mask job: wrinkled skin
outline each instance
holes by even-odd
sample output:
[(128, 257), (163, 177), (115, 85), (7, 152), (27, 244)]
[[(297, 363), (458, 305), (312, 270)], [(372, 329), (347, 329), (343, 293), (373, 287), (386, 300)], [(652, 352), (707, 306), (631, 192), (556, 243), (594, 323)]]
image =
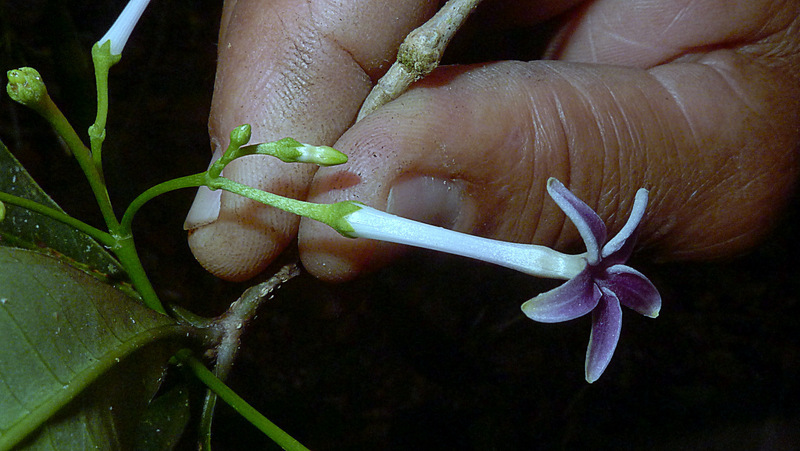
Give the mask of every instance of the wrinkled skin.
[[(639, 242), (660, 259), (703, 259), (745, 251), (763, 237), (782, 209), (795, 183), (800, 117), (800, 1), (709, 0), (485, 1), (469, 24), (474, 40), (494, 30), (533, 25), (561, 14), (563, 19), (548, 38), (544, 61), (509, 61), (442, 67), (394, 101), (353, 126), (359, 106), (375, 82), (389, 66), (403, 37), (437, 10), (437, 2), (411, 1), (228, 0), (225, 4), (219, 43), (219, 62), (210, 122), (212, 145), (225, 148), (230, 129), (245, 122), (253, 125), (253, 143), (291, 136), (303, 142), (332, 145), (351, 157), (347, 165), (316, 170), (252, 156), (233, 163), (224, 175), (263, 189), (323, 203), (353, 199), (400, 215), (498, 239), (550, 245), (569, 250), (579, 236), (544, 192), (548, 176), (560, 179), (604, 218), (613, 234), (623, 225), (637, 188), (648, 187), (651, 198)], [(326, 226), (223, 193), (220, 214), (208, 217), (190, 232), (189, 243), (197, 259), (211, 272), (229, 280), (244, 280), (258, 273), (298, 235), (302, 263), (314, 276), (338, 282), (391, 262), (403, 249), (389, 244), (342, 238)]]

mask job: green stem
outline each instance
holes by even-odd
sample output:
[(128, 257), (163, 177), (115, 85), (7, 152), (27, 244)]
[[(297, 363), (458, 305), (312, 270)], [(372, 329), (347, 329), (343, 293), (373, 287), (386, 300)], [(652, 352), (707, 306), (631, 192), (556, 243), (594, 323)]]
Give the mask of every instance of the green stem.
[(146, 274), (136, 251), (133, 239), (130, 235), (119, 237), (103, 231), (81, 221), (67, 214), (34, 201), (5, 193), (0, 191), (0, 201), (21, 207), (49, 217), (72, 227), (90, 236), (109, 249), (116, 255), (128, 274), (137, 291), (141, 296), (146, 305), (159, 313), (167, 314)]
[[(142, 266), (134, 245), (130, 230), (121, 226), (114, 213), (105, 183), (101, 174), (92, 158), (91, 153), (85, 146), (65, 117), (51, 100), (41, 112), (67, 144), (72, 151), (89, 182), (107, 226), (113, 240), (109, 247), (119, 259), (146, 305), (160, 313), (167, 314)], [(108, 245), (107, 238), (104, 244)]]
[(146, 202), (162, 194), (179, 189), (206, 186), (211, 190), (221, 189), (237, 194), (279, 209), (325, 223), (341, 233), (350, 226), (341, 223), (340, 219), (345, 213), (359, 208), (353, 206), (351, 202), (342, 202), (334, 204), (320, 204), (292, 199), (251, 187), (220, 176), (216, 177), (205, 172), (170, 180), (150, 188), (140, 195), (131, 203), (122, 217), (120, 229), (120, 233), (130, 233), (133, 217)]
[(0, 201), (21, 207), (49, 217), (72, 227), (90, 236), (104, 246), (111, 247), (116, 245), (116, 240), (111, 234), (96, 228), (65, 213), (31, 200), (6, 193), (0, 191)]
[(204, 172), (167, 181), (152, 187), (136, 197), (126, 210), (114, 234), (117, 245), (112, 250), (126, 269), (134, 286), (141, 296), (146, 305), (155, 310), (162, 313), (166, 312), (145, 271), (138, 256), (133, 240), (132, 229), (132, 222), (135, 215), (144, 204), (158, 196), (178, 189), (202, 186), (208, 183), (208, 174)]
[(144, 204), (156, 197), (163, 194), (180, 189), (197, 187), (209, 184), (209, 178), (206, 172), (203, 172), (163, 182), (150, 188), (135, 198), (128, 207), (122, 217), (119, 229), (121, 233), (130, 234), (132, 227), (132, 222), (135, 215)]
[[(29, 200), (0, 192), (0, 200), (46, 215), (71, 226), (93, 237), (106, 246), (117, 256), (146, 305), (159, 313), (167, 314), (142, 265), (136, 250), (132, 234), (132, 224), (133, 218), (140, 208), (150, 200), (162, 194), (179, 189), (203, 186), (207, 186), (211, 189), (223, 189), (298, 215), (304, 216), (328, 224), (341, 233), (341, 227), (337, 227), (337, 220), (342, 214), (343, 209), (352, 208), (348, 203), (330, 204), (317, 204), (284, 197), (244, 185), (222, 177), (213, 177), (205, 172), (167, 181), (148, 189), (136, 198), (125, 211), (122, 220), (118, 222), (112, 212), (109, 227), (110, 233), (106, 233), (64, 213)], [(87, 160), (90, 152), (81, 144), (83, 151), (76, 152), (76, 156), (81, 155), (87, 158), (77, 158), (86, 172), (90, 182), (95, 181), (101, 186), (106, 200), (108, 198), (105, 186), (91, 161)], [(66, 125), (75, 137), (74, 131), (68, 123)], [(89, 177), (90, 172), (98, 176), (95, 178)], [(105, 204), (97, 200), (101, 207)], [(106, 205), (110, 208), (110, 200)]]
[(213, 422), (214, 410), (216, 406), (217, 395), (212, 389), (207, 389), (203, 404), (200, 422), (198, 428), (199, 449), (202, 451), (211, 451), (211, 431)]
[(144, 303), (150, 308), (158, 312), (166, 315), (167, 313), (145, 271), (142, 265), (137, 252), (133, 238), (130, 234), (125, 237), (116, 237), (116, 245), (111, 249), (120, 261), (128, 274), (134, 287), (141, 297)]
[(317, 204), (288, 198), (245, 185), (226, 178), (221, 177), (214, 181), (217, 187), (249, 198), (288, 212), (318, 220), (324, 221), (327, 215), (328, 204)]
[(93, 162), (90, 150), (86, 147), (64, 115), (48, 96), (37, 111), (50, 123), (72, 152), (86, 176), (101, 211), (103, 217), (110, 231), (116, 230), (119, 224), (113, 210), (106, 186), (102, 176)]
[(98, 172), (102, 177), (102, 145), (105, 139), (106, 133), (106, 127), (108, 112), (108, 77), (110, 68), (120, 60), (120, 55), (111, 55), (110, 50), (110, 42), (106, 42), (102, 47), (95, 44), (91, 51), (95, 72), (97, 96), (97, 110), (96, 119), (93, 125), (89, 129), (91, 152), (93, 163)]
[(341, 219), (344, 215), (361, 208), (348, 201), (331, 204), (320, 204), (293, 199), (281, 196), (220, 177), (207, 186), (212, 189), (223, 189), (249, 198), (288, 212), (313, 219), (326, 224), (345, 236), (352, 231), (350, 225)]
[(220, 380), (198, 360), (191, 355), (191, 350), (183, 349), (176, 354), (176, 359), (190, 368), (196, 377), (241, 415), (284, 449), (295, 451), (308, 451), (308, 449), (265, 417)]
[(132, 222), (135, 215), (143, 205), (155, 197), (179, 189), (206, 186), (213, 190), (223, 189), (289, 212), (326, 223), (341, 233), (346, 232), (350, 225), (340, 219), (347, 213), (359, 208), (348, 202), (333, 204), (317, 204), (288, 198), (264, 191), (218, 176), (211, 175), (207, 172), (200, 173), (171, 180), (157, 185), (140, 194), (127, 208), (119, 225), (111, 230), (116, 240), (116, 244), (112, 249), (128, 272), (134, 285), (143, 297), (145, 303), (155, 310), (164, 313), (164, 309), (143, 269), (133, 244), (132, 231)]

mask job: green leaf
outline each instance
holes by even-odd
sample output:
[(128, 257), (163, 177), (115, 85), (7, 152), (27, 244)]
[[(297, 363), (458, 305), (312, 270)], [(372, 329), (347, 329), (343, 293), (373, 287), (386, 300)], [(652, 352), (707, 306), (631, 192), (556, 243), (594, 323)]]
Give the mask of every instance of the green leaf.
[[(0, 246), (10, 246), (36, 249), (43, 246), (66, 256), (78, 263), (95, 269), (116, 279), (122, 278), (124, 271), (115, 258), (89, 236), (67, 225), (50, 218), (7, 203), (5, 220), (0, 221)], [(0, 191), (35, 201), (60, 211), (63, 211), (38, 185), (5, 146), (0, 141)]]
[(52, 257), (22, 249), (0, 248), (0, 400), (0, 451), (22, 442), (35, 448), (87, 449), (96, 445), (103, 449), (117, 449), (130, 441), (143, 410), (157, 389), (168, 358), (189, 334), (190, 330), (166, 316), (156, 313), (109, 285)]
[(189, 399), (188, 387), (184, 384), (173, 388), (152, 401), (148, 406), (138, 427), (136, 437), (135, 449), (143, 451), (147, 450), (160, 451), (171, 449), (175, 447), (190, 418)]
[(147, 346), (124, 359), (92, 384), (35, 432), (27, 437), (18, 445), (16, 449), (82, 449), (123, 450), (127, 449), (146, 450), (168, 450), (179, 440), (186, 423), (179, 418), (172, 425), (164, 425), (160, 434), (154, 436), (161, 441), (154, 445), (148, 440), (143, 441), (142, 431), (152, 437), (155, 432), (150, 429), (159, 427), (148, 420), (149, 411), (155, 403), (163, 410), (167, 401), (176, 401), (169, 409), (184, 412), (188, 416), (188, 406), (185, 401), (171, 397), (164, 399), (160, 397), (148, 405), (148, 401), (158, 387), (166, 367), (161, 364), (167, 360), (174, 349), (154, 345)]

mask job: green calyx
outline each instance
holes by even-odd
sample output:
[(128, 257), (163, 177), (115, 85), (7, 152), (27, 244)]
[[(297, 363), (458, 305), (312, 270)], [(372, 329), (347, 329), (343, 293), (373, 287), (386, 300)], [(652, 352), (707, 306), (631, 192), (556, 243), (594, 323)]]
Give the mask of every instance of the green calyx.
[(92, 58), (96, 65), (110, 67), (119, 62), (121, 58), (121, 54), (113, 54), (111, 51), (111, 41), (109, 40), (100, 45), (97, 42), (93, 45), (91, 50)]
[(326, 218), (317, 220), (326, 224), (331, 227), (343, 236), (349, 238), (356, 238), (354, 229), (347, 220), (346, 217), (350, 214), (361, 209), (362, 208), (360, 203), (353, 201), (344, 201), (333, 204), (326, 205), (327, 209), (325, 214)]

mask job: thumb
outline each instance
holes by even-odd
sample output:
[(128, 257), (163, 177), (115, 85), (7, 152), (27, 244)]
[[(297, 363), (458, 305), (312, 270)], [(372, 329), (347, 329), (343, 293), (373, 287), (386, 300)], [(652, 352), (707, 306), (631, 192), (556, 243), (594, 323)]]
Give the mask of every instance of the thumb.
[[(709, 258), (741, 251), (763, 236), (789, 194), (796, 175), (795, 152), (800, 140), (796, 126), (800, 109), (797, 82), (780, 71), (756, 64), (733, 52), (721, 50), (689, 63), (672, 63), (649, 70), (558, 62), (505, 62), (469, 68), (443, 68), (417, 87), (352, 127), (335, 145), (351, 157), (345, 168), (329, 168), (319, 171), (311, 188), (311, 199), (319, 203), (351, 199), (404, 216), (496, 239), (568, 248), (579, 236), (553, 203), (545, 199), (545, 181), (556, 176), (600, 214), (613, 234), (622, 227), (637, 188), (648, 187), (651, 200), (639, 240), (662, 258)], [(383, 265), (402, 251), (396, 245), (343, 238), (320, 223), (302, 221), (299, 245), (304, 266), (316, 276), (330, 280), (348, 280), (366, 269)]]

